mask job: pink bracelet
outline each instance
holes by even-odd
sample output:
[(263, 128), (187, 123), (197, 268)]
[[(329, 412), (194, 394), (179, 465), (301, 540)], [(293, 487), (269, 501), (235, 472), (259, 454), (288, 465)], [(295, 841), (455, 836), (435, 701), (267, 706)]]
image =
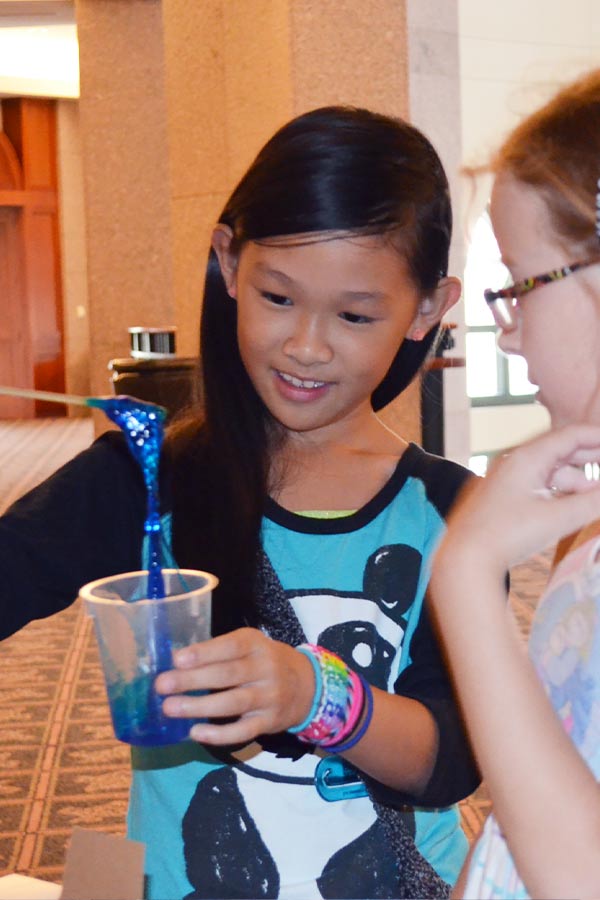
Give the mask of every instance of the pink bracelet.
[(317, 692), (320, 686), (321, 694), (318, 699), (315, 692), (311, 713), (316, 709), (309, 722), (302, 722), (305, 727), (295, 733), (302, 742), (315, 744), (324, 747), (332, 747), (349, 737), (356, 726), (362, 714), (364, 703), (364, 690), (360, 677), (344, 663), (340, 657), (317, 645), (303, 644), (298, 649), (312, 657), (318, 665), (321, 673), (320, 685), (317, 678)]

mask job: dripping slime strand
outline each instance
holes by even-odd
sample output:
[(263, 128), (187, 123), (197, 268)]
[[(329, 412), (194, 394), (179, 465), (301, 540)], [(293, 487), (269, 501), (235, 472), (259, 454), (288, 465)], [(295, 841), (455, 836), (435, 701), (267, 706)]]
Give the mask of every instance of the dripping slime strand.
[(81, 405), (101, 409), (123, 432), (130, 451), (141, 468), (147, 493), (147, 511), (144, 529), (149, 541), (150, 555), (150, 564), (148, 572), (148, 598), (159, 599), (165, 596), (162, 574), (161, 553), (162, 531), (160, 516), (158, 481), (159, 460), (164, 434), (164, 424), (167, 412), (164, 407), (125, 395), (113, 397), (90, 397), (8, 386), (0, 386), (0, 395), (12, 396), (71, 405)]
[(150, 555), (150, 564), (148, 572), (148, 597), (152, 599), (164, 598), (165, 594), (162, 575), (161, 552), (162, 530), (160, 516), (158, 485), (158, 472), (160, 455), (164, 434), (164, 423), (167, 412), (164, 407), (125, 395), (113, 397), (90, 397), (8, 386), (0, 386), (0, 395), (20, 397), (28, 399), (99, 408), (123, 431), (128, 447), (142, 470), (147, 496), (147, 511), (144, 529), (149, 541)]
[[(142, 470), (147, 496), (147, 508), (144, 529), (149, 545), (149, 557), (148, 580), (146, 596), (150, 599), (159, 599), (165, 597), (165, 591), (162, 573), (162, 529), (160, 515), (158, 484), (159, 459), (164, 435), (164, 423), (167, 412), (163, 407), (125, 395), (113, 397), (94, 396), (90, 397), (8, 386), (0, 386), (0, 395), (21, 397), (28, 399), (99, 408), (123, 431), (129, 449)], [(169, 634), (161, 604), (155, 604), (154, 631), (149, 649), (162, 671), (172, 667), (172, 657)]]
[(151, 599), (160, 599), (166, 597), (162, 574), (161, 544), (162, 532), (160, 513), (158, 481), (160, 455), (164, 434), (164, 425), (166, 410), (162, 407), (127, 396), (118, 396), (113, 398), (88, 398), (88, 405), (99, 408), (123, 431), (128, 447), (142, 470), (147, 496), (147, 508), (144, 529), (149, 545), (148, 589), (147, 596)]

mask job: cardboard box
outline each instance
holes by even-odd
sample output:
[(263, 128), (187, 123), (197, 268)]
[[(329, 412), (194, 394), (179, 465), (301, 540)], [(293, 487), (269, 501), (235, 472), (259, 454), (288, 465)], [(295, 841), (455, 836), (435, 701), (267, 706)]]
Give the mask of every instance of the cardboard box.
[(62, 887), (53, 883), (19, 874), (13, 874), (0, 878), (0, 900), (141, 900), (144, 896), (144, 845), (124, 838), (87, 829), (75, 828), (67, 851)]

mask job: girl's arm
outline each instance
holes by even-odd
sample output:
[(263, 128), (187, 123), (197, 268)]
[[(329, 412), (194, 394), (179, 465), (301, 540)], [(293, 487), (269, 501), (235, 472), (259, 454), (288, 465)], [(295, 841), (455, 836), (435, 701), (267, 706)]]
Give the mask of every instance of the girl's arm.
[[(260, 735), (281, 732), (303, 721), (311, 707), (315, 686), (313, 668), (306, 656), (284, 643), (270, 639), (257, 629), (244, 628), (179, 651), (175, 655), (176, 669), (159, 676), (156, 683), (159, 692), (171, 695), (164, 700), (164, 709), (169, 715), (215, 719), (235, 717), (235, 721), (219, 724), (213, 722), (194, 725), (190, 736), (205, 744), (230, 745), (247, 743)], [(372, 722), (365, 736), (355, 748), (346, 754), (349, 761), (390, 786), (411, 794), (419, 794), (430, 778), (437, 752), (437, 731), (433, 717), (423, 705), (413, 700), (373, 689), (374, 701)], [(185, 696), (176, 692), (204, 689), (215, 692), (201, 697)]]
[[(175, 655), (176, 669), (158, 676), (156, 685), (159, 692), (168, 695), (164, 702), (165, 713), (175, 716), (215, 719), (233, 717), (234, 721), (195, 724), (190, 736), (205, 744), (226, 745), (244, 744), (261, 735), (281, 732), (303, 721), (311, 707), (315, 686), (312, 666), (306, 656), (284, 643), (271, 639), (256, 629), (244, 628), (179, 651)], [(397, 802), (413, 802), (421, 796), (432, 776), (438, 757), (440, 731), (434, 716), (425, 704), (412, 698), (373, 689), (374, 705), (372, 722), (363, 739), (344, 755), (350, 762), (383, 785), (375, 786), (375, 793), (385, 800), (385, 786), (403, 795), (395, 798)], [(208, 689), (214, 693), (198, 697), (180, 693)], [(444, 761), (448, 769), (463, 762), (449, 758)], [(445, 801), (432, 798), (429, 805), (443, 805)]]
[[(437, 738), (437, 747), (427, 781), (411, 791), (398, 785), (397, 757), (395, 771), (386, 775), (381, 764), (385, 762), (385, 748), (381, 757), (353, 762), (375, 781), (368, 779), (371, 797), (389, 805), (418, 802), (420, 806), (445, 807), (471, 794), (480, 783), (480, 775), (468, 742), (461, 713), (458, 708), (446, 664), (443, 659), (438, 641), (433, 631), (427, 606), (425, 605), (411, 640), (410, 649), (411, 664), (402, 671), (394, 686), (397, 699), (414, 701), (433, 721)], [(391, 753), (390, 765), (394, 768), (394, 746), (391, 741), (388, 749)], [(356, 748), (362, 751), (366, 744)], [(403, 721), (397, 723), (402, 728)]]
[(0, 519), (0, 639), (4, 639), (33, 620), (46, 617), (62, 610), (76, 600), (80, 585), (100, 577), (140, 568), (145, 508), (145, 490), (139, 467), (126, 446), (121, 434), (109, 432), (12, 505)]
[[(525, 652), (505, 604), (504, 571), (596, 517), (600, 508), (599, 492), (569, 466), (600, 457), (600, 429), (581, 427), (554, 432), (512, 453), (481, 484), (473, 486), (453, 517), (437, 556), (432, 579), (432, 594), (436, 617), (449, 657), (476, 754), (493, 800), (496, 815), (530, 895), (539, 898), (600, 896), (600, 791), (594, 777), (565, 733)], [(569, 491), (568, 495), (547, 497), (550, 484)]]

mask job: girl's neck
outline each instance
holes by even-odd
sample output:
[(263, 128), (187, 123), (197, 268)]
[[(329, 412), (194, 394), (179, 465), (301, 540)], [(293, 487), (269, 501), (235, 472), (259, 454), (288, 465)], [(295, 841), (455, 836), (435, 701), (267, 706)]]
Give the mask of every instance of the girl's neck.
[(347, 443), (332, 441), (317, 444), (308, 440), (288, 440), (282, 450), (274, 460), (272, 484), (272, 496), (282, 506), (292, 511), (311, 510), (344, 510), (361, 508), (387, 484), (408, 444), (378, 421), (379, 427), (373, 430), (368, 441), (365, 435), (356, 435)]

